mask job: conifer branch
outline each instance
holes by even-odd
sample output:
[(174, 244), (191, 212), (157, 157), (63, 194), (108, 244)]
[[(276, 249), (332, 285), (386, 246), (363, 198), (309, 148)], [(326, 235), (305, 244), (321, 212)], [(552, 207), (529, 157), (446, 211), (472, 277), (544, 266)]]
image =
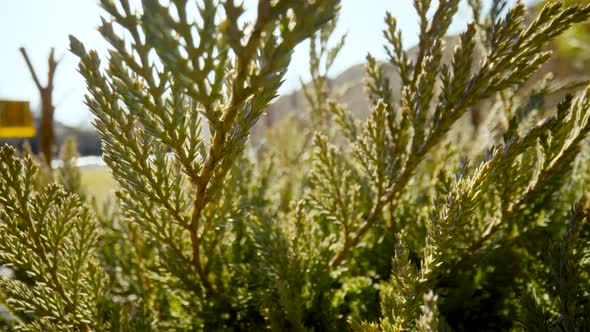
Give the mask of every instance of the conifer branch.
[[(210, 0), (197, 7), (203, 16), (201, 22), (188, 22), (186, 1), (174, 1), (176, 14), (156, 1), (144, 1), (142, 14), (133, 13), (128, 2), (123, 0), (120, 7), (109, 1), (103, 1), (102, 5), (112, 20), (103, 19), (100, 31), (117, 52), (110, 52), (109, 78), (101, 73), (95, 52), (86, 52), (82, 44), (72, 37), (72, 51), (81, 58), (81, 71), (88, 81), (91, 95), (86, 101), (97, 117), (96, 125), (105, 143), (105, 159), (116, 175), (124, 191), (120, 196), (128, 206), (141, 207), (142, 217), (141, 226), (157, 233), (164, 224), (158, 224), (148, 215), (151, 204), (172, 216), (177, 225), (190, 234), (191, 263), (209, 298), (218, 294), (203, 261), (203, 243), (213, 220), (204, 220), (203, 212), (212, 201), (218, 199), (215, 195), (240, 151), (244, 149), (249, 131), (275, 96), (289, 61), (292, 48), (311, 33), (320, 28), (334, 16), (338, 0), (307, 1), (293, 5), (262, 0), (258, 4), (258, 14), (251, 31), (247, 35), (237, 28), (237, 21), (243, 12), (242, 6), (229, 1), (223, 4), (226, 13), (225, 24), (216, 24), (215, 19), (220, 3)], [(194, 186), (192, 204), (188, 204), (183, 186), (171, 184), (168, 173), (179, 168)], [(199, 114), (208, 119), (213, 137), (206, 148), (200, 133)], [(116, 24), (131, 33), (133, 43), (129, 44), (115, 29)], [(235, 68), (229, 67), (229, 49), (234, 52)], [(163, 66), (156, 65), (150, 54), (154, 50)], [(144, 197), (139, 205), (131, 199), (136, 193)], [(166, 235), (160, 235), (171, 247), (174, 241)], [(181, 54), (178, 44), (179, 37), (187, 55)], [(174, 158), (165, 157), (168, 149), (174, 151)], [(226, 29), (234, 32), (233, 36), (223, 36)], [(197, 27), (195, 35), (191, 28), (193, 24)], [(186, 96), (192, 98), (196, 104), (190, 102)], [(121, 132), (131, 132), (129, 137)], [(288, 28), (292, 22), (296, 28)], [(180, 260), (186, 256), (180, 252)], [(120, 165), (122, 159), (127, 167)]]
[(20, 318), (29, 316), (35, 320), (25, 319), (23, 326), (45, 329), (54, 326), (60, 329), (73, 328), (80, 330), (91, 330), (100, 323), (100, 317), (95, 316), (94, 309), (101, 294), (95, 293), (91, 284), (101, 279), (101, 270), (93, 272), (94, 266), (93, 253), (99, 237), (95, 221), (88, 208), (81, 203), (77, 196), (67, 193), (58, 185), (50, 184), (38, 191), (33, 186), (38, 167), (29, 157), (22, 159), (16, 158), (14, 149), (4, 145), (0, 150), (0, 170), (4, 176), (0, 180), (0, 264), (23, 273), (24, 278), (11, 278), (4, 275), (0, 277), (0, 296), (14, 315)]
[[(429, 331), (463, 329), (508, 330), (522, 326), (529, 329), (584, 330), (589, 326), (590, 306), (579, 290), (590, 288), (587, 213), (579, 204), (572, 208), (567, 226), (559, 223), (590, 182), (589, 151), (584, 143), (590, 131), (590, 90), (580, 97), (568, 96), (552, 111), (555, 92), (579, 92), (580, 83), (562, 85), (547, 74), (533, 85), (527, 82), (550, 56), (544, 45), (573, 24), (590, 19), (590, 6), (565, 6), (552, 3), (540, 10), (537, 19), (525, 26), (525, 8), (521, 1), (509, 10), (505, 0), (494, 0), (485, 18), (480, 0), (469, 0), (475, 21), (463, 31), (454, 50), (445, 50), (446, 33), (458, 8), (458, 0), (415, 0), (421, 37), (416, 52), (404, 50), (395, 17), (386, 14), (385, 33), (387, 58), (399, 75), (400, 92), (388, 69), (368, 54), (365, 86), (371, 110), (363, 123), (330, 95), (327, 74), (345, 39), (332, 41), (339, 0), (259, 0), (255, 21), (243, 24), (244, 6), (235, 0), (169, 1), (147, 0), (134, 7), (129, 0), (101, 0), (105, 14), (98, 30), (111, 45), (104, 67), (97, 53), (71, 37), (71, 50), (81, 59), (79, 68), (89, 87), (86, 101), (102, 141), (103, 157), (117, 183), (116, 201), (99, 206), (83, 185), (83, 171), (74, 166), (78, 154), (71, 140), (62, 149), (63, 166), (52, 173), (6, 147), (0, 151), (0, 310), (11, 316), (0, 315), (0, 330), (72, 331), (77, 330), (290, 330)], [(303, 87), (316, 135), (290, 118), (272, 128), (252, 147), (248, 145), (249, 134), (277, 95), (294, 47), (306, 38), (311, 38), (310, 61), (311, 83)], [(547, 240), (562, 235), (563, 240), (556, 245)], [(467, 111), (478, 117), (470, 123)]]
[[(574, 7), (561, 11), (559, 4), (548, 5), (527, 29), (520, 27), (525, 12), (523, 3), (519, 3), (508, 13), (505, 21), (497, 22), (495, 27), (497, 40), (508, 40), (515, 37), (517, 42), (504, 44), (500, 47), (490, 51), (478, 72), (473, 75), (469, 75), (472, 60), (468, 56), (463, 58), (468, 60), (454, 63), (453, 75), (443, 72), (443, 83), (449, 88), (440, 95), (430, 132), (422, 144), (412, 144), (412, 151), (402, 169), (384, 195), (379, 198), (361, 226), (355, 232), (348, 245), (337, 252), (331, 261), (330, 266), (338, 266), (345, 257), (347, 252), (356, 245), (373, 224), (387, 204), (393, 204), (426, 154), (439, 143), (452, 126), (476, 101), (487, 97), (512, 85), (525, 82), (540, 65), (548, 60), (548, 54), (541, 53), (542, 47), (546, 42), (574, 23), (587, 20), (590, 15), (590, 6), (580, 8)], [(455, 51), (455, 54), (465, 54), (465, 50), (473, 50), (473, 26), (462, 35), (463, 44)], [(413, 107), (408, 107), (408, 112), (420, 112)]]
[(572, 161), (571, 156), (575, 155), (574, 152), (580, 148), (580, 143), (587, 137), (590, 132), (590, 90), (587, 90), (583, 97), (573, 105), (571, 96), (566, 97), (560, 104), (556, 115), (548, 119), (542, 124), (537, 127), (541, 130), (542, 135), (545, 139), (550, 136), (552, 141), (551, 146), (547, 146), (545, 153), (547, 158), (536, 182), (514, 203), (510, 207), (500, 222), (492, 222), (479, 238), (474, 241), (464, 252), (462, 256), (453, 264), (450, 270), (455, 271), (462, 266), (473, 253), (480, 249), (504, 226), (504, 222), (516, 217), (531, 207), (540, 196), (550, 196), (551, 192), (547, 192), (547, 186), (554, 182), (556, 176), (560, 176)]

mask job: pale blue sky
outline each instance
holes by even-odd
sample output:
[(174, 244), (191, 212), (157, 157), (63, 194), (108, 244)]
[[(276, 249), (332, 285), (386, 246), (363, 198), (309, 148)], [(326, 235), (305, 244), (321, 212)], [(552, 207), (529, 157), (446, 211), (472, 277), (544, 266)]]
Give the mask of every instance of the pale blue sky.
[[(56, 74), (54, 99), (56, 104), (56, 119), (70, 125), (86, 125), (90, 123), (91, 116), (83, 102), (83, 97), (86, 90), (85, 83), (77, 71), (77, 58), (68, 51), (68, 35), (73, 34), (85, 43), (87, 47), (96, 49), (104, 55), (107, 45), (96, 30), (101, 12), (96, 0), (0, 0), (0, 99), (30, 100), (33, 109), (37, 109), (39, 104), (38, 94), (18, 48), (24, 45), (43, 83), (46, 79), (47, 63), (47, 56), (51, 47), (55, 47), (56, 54), (63, 57)], [(342, 0), (342, 9), (337, 35), (348, 31), (347, 42), (335, 64), (331, 74), (335, 75), (353, 65), (364, 62), (365, 55), (370, 52), (379, 59), (384, 59), (382, 30), (384, 26), (383, 19), (386, 10), (391, 11), (398, 20), (403, 32), (405, 47), (413, 46), (417, 41), (417, 19), (412, 6), (412, 0)], [(307, 45), (304, 43), (295, 49), (294, 55), (282, 93), (298, 87), (300, 78), (307, 79), (308, 64)], [(462, 31), (470, 17), (468, 9), (463, 5), (451, 28), (452, 32)], [(246, 6), (252, 9), (256, 1), (246, 0)]]

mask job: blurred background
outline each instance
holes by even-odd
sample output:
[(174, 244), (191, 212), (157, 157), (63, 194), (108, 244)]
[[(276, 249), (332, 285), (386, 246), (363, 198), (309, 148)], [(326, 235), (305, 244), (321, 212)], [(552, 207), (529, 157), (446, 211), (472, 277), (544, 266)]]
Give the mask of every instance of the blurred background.
[[(24, 48), (41, 84), (46, 84), (49, 67), (48, 59), (50, 51), (54, 47), (54, 57), (57, 62), (53, 84), (54, 127), (57, 146), (68, 134), (77, 136), (81, 155), (100, 155), (100, 142), (91, 125), (92, 116), (83, 102), (86, 89), (85, 82), (77, 71), (77, 58), (68, 51), (69, 42), (68, 36), (72, 34), (85, 43), (88, 48), (96, 49), (105, 60), (108, 46), (96, 29), (100, 21), (101, 9), (96, 0), (0, 0), (0, 100), (16, 100), (29, 101), (36, 124), (39, 120), (41, 105), (40, 94), (20, 49)], [(404, 46), (410, 50), (418, 41), (417, 17), (414, 11), (411, 0), (342, 0), (342, 8), (335, 36), (347, 34), (346, 42), (328, 75), (334, 89), (347, 89), (343, 100), (353, 108), (363, 107), (366, 103), (362, 94), (363, 64), (368, 51), (379, 60), (385, 60), (382, 31), (385, 11), (389, 11), (398, 19), (398, 23), (403, 32)], [(306, 107), (299, 91), (301, 83), (309, 80), (309, 43), (302, 43), (295, 50), (285, 83), (280, 91), (281, 95), (269, 112), (269, 120), (282, 118), (281, 113), (295, 112)], [(554, 61), (547, 70), (555, 71), (558, 75), (583, 74), (587, 73), (590, 38), (590, 28), (582, 25), (557, 41), (553, 47), (561, 60)], [(451, 28), (452, 35), (461, 32), (471, 18), (471, 11), (465, 0)], [(245, 0), (246, 20), (255, 17), (256, 0)], [(533, 9), (540, 5), (538, 1), (526, 0), (525, 4)], [(484, 11), (488, 9), (492, 0), (484, 0)], [(38, 148), (34, 137), (31, 141), (34, 150)], [(587, 3), (587, 0), (567, 0), (571, 2)], [(8, 140), (17, 145), (22, 140)], [(511, 6), (516, 1), (508, 1)]]

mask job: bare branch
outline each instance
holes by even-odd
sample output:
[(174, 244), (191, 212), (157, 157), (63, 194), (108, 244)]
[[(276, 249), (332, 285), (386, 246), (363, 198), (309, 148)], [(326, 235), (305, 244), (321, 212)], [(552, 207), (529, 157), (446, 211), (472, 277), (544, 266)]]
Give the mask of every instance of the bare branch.
[(43, 90), (44, 88), (41, 84), (34, 68), (29, 58), (25, 48), (21, 47), (19, 50), (23, 56), (26, 63), (34, 81), (36, 85), (39, 90)]

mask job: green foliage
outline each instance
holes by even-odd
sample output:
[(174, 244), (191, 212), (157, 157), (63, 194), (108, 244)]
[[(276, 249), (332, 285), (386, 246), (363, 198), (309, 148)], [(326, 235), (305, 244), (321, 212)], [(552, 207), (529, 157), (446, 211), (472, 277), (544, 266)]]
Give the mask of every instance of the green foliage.
[(67, 137), (61, 150), (61, 154), (60, 158), (62, 163), (61, 167), (58, 167), (56, 177), (56, 182), (62, 184), (67, 192), (77, 193), (83, 201), (85, 197), (84, 189), (82, 185), (81, 174), (75, 163), (77, 158), (79, 157), (76, 139), (72, 137)]
[(3, 276), (0, 280), (0, 291), (6, 307), (17, 316), (12, 319), (18, 320), (21, 329), (29, 331), (60, 331), (101, 329), (102, 320), (100, 306), (104, 292), (102, 271), (94, 256), (99, 234), (95, 219), (88, 207), (84, 205), (76, 195), (66, 193), (60, 185), (50, 184), (39, 190), (34, 189), (34, 178), (38, 168), (29, 157), (17, 158), (13, 149), (4, 146), (0, 152), (0, 170), (3, 175), (0, 181), (0, 203), (2, 207), (0, 214), (2, 238), (0, 245), (0, 264), (14, 272), (13, 277)]
[[(334, 16), (339, 2), (332, 0), (296, 3), (260, 1), (256, 20), (248, 31), (238, 27), (243, 8), (232, 1), (223, 2), (207, 1), (197, 6), (201, 20), (191, 21), (186, 14), (194, 7), (185, 1), (173, 1), (171, 9), (155, 1), (144, 2), (143, 12), (134, 12), (126, 0), (118, 6), (108, 1), (101, 2), (108, 14), (99, 30), (113, 46), (105, 76), (96, 53), (86, 51), (80, 42), (72, 37), (72, 51), (81, 57), (80, 72), (88, 79), (90, 95), (86, 101), (96, 117), (96, 125), (103, 140), (104, 158), (121, 188), (118, 194), (125, 216), (133, 220), (154, 244), (158, 257), (154, 260), (151, 273), (182, 291), (167, 300), (181, 303), (189, 326), (202, 324), (206, 328), (223, 328), (237, 318), (247, 327), (261, 319), (249, 314), (248, 302), (255, 300), (248, 290), (247, 277), (232, 267), (246, 263), (241, 255), (218, 255), (227, 251), (231, 241), (248, 243), (242, 219), (247, 217), (240, 204), (254, 205), (246, 193), (224, 188), (240, 152), (244, 149), (249, 131), (275, 96), (287, 67), (293, 47), (320, 28)], [(231, 296), (245, 292), (244, 303), (234, 301)], [(205, 121), (211, 140), (205, 141), (202, 131)], [(236, 197), (232, 200), (227, 195), (228, 191)], [(252, 252), (253, 248), (238, 248)]]
[[(590, 63), (590, 58), (587, 53), (590, 49), (590, 24), (585, 23), (574, 26), (558, 38), (557, 38), (553, 44), (558, 56), (573, 62), (570, 66), (577, 69), (586, 68)], [(585, 2), (581, 0), (567, 0), (563, 2), (567, 5), (583, 5)], [(542, 4), (547, 1), (542, 1), (535, 7), (540, 8)]]
[(572, 209), (561, 241), (551, 244), (549, 257), (550, 267), (553, 278), (551, 288), (546, 291), (558, 300), (553, 302), (556, 308), (542, 308), (533, 292), (522, 292), (521, 301), (523, 312), (520, 322), (527, 330), (536, 331), (584, 331), (590, 329), (590, 321), (587, 289), (588, 285), (588, 270), (590, 261), (588, 259), (588, 211), (586, 206), (575, 205)]
[(308, 112), (310, 117), (310, 122), (311, 128), (317, 130), (325, 126), (328, 115), (328, 111), (330, 99), (330, 91), (328, 73), (342, 48), (346, 39), (346, 34), (342, 35), (335, 45), (329, 47), (330, 40), (337, 25), (338, 19), (337, 16), (327, 24), (319, 31), (309, 38), (310, 42), (309, 50), (311, 82), (309, 87), (301, 81), (302, 91), (309, 106)]
[[(445, 53), (447, 32), (461, 1), (414, 0), (419, 19), (420, 39), (415, 57), (404, 49), (394, 16), (385, 14), (386, 59), (398, 72), (402, 91), (395, 91), (383, 64), (368, 54), (366, 89), (371, 111), (363, 122), (331, 95), (327, 74), (345, 39), (331, 43), (339, 1), (259, 1), (256, 20), (242, 27), (243, 7), (233, 2), (171, 0), (169, 7), (152, 0), (135, 9), (127, 0), (100, 2), (107, 14), (99, 29), (112, 48), (104, 66), (97, 55), (72, 36), (71, 50), (81, 58), (80, 69), (88, 84), (87, 102), (103, 142), (104, 158), (118, 185), (116, 199), (99, 206), (81, 184), (72, 141), (63, 148), (63, 167), (42, 177), (30, 157), (16, 157), (13, 149), (3, 147), (0, 158), (0, 264), (13, 274), (0, 279), (0, 298), (10, 313), (1, 328), (28, 330), (84, 330), (135, 331), (190, 330), (362, 331), (587, 330), (590, 317), (589, 232), (586, 207), (578, 204), (587, 193), (590, 178), (588, 136), (590, 129), (590, 90), (579, 91), (580, 84), (562, 84), (550, 78), (531, 82), (534, 73), (551, 57), (544, 46), (571, 26), (590, 19), (590, 8), (549, 4), (527, 25), (522, 2), (509, 9), (499, 0), (484, 14), (479, 0), (469, 1), (475, 15), (453, 51)], [(291, 118), (266, 132), (266, 143), (255, 150), (246, 143), (250, 131), (277, 94), (295, 44), (311, 37), (310, 64), (312, 83), (303, 87), (308, 106), (307, 123)], [(570, 92), (557, 106), (550, 103), (551, 95), (566, 90)], [(475, 126), (465, 113), (477, 114), (480, 120)]]

